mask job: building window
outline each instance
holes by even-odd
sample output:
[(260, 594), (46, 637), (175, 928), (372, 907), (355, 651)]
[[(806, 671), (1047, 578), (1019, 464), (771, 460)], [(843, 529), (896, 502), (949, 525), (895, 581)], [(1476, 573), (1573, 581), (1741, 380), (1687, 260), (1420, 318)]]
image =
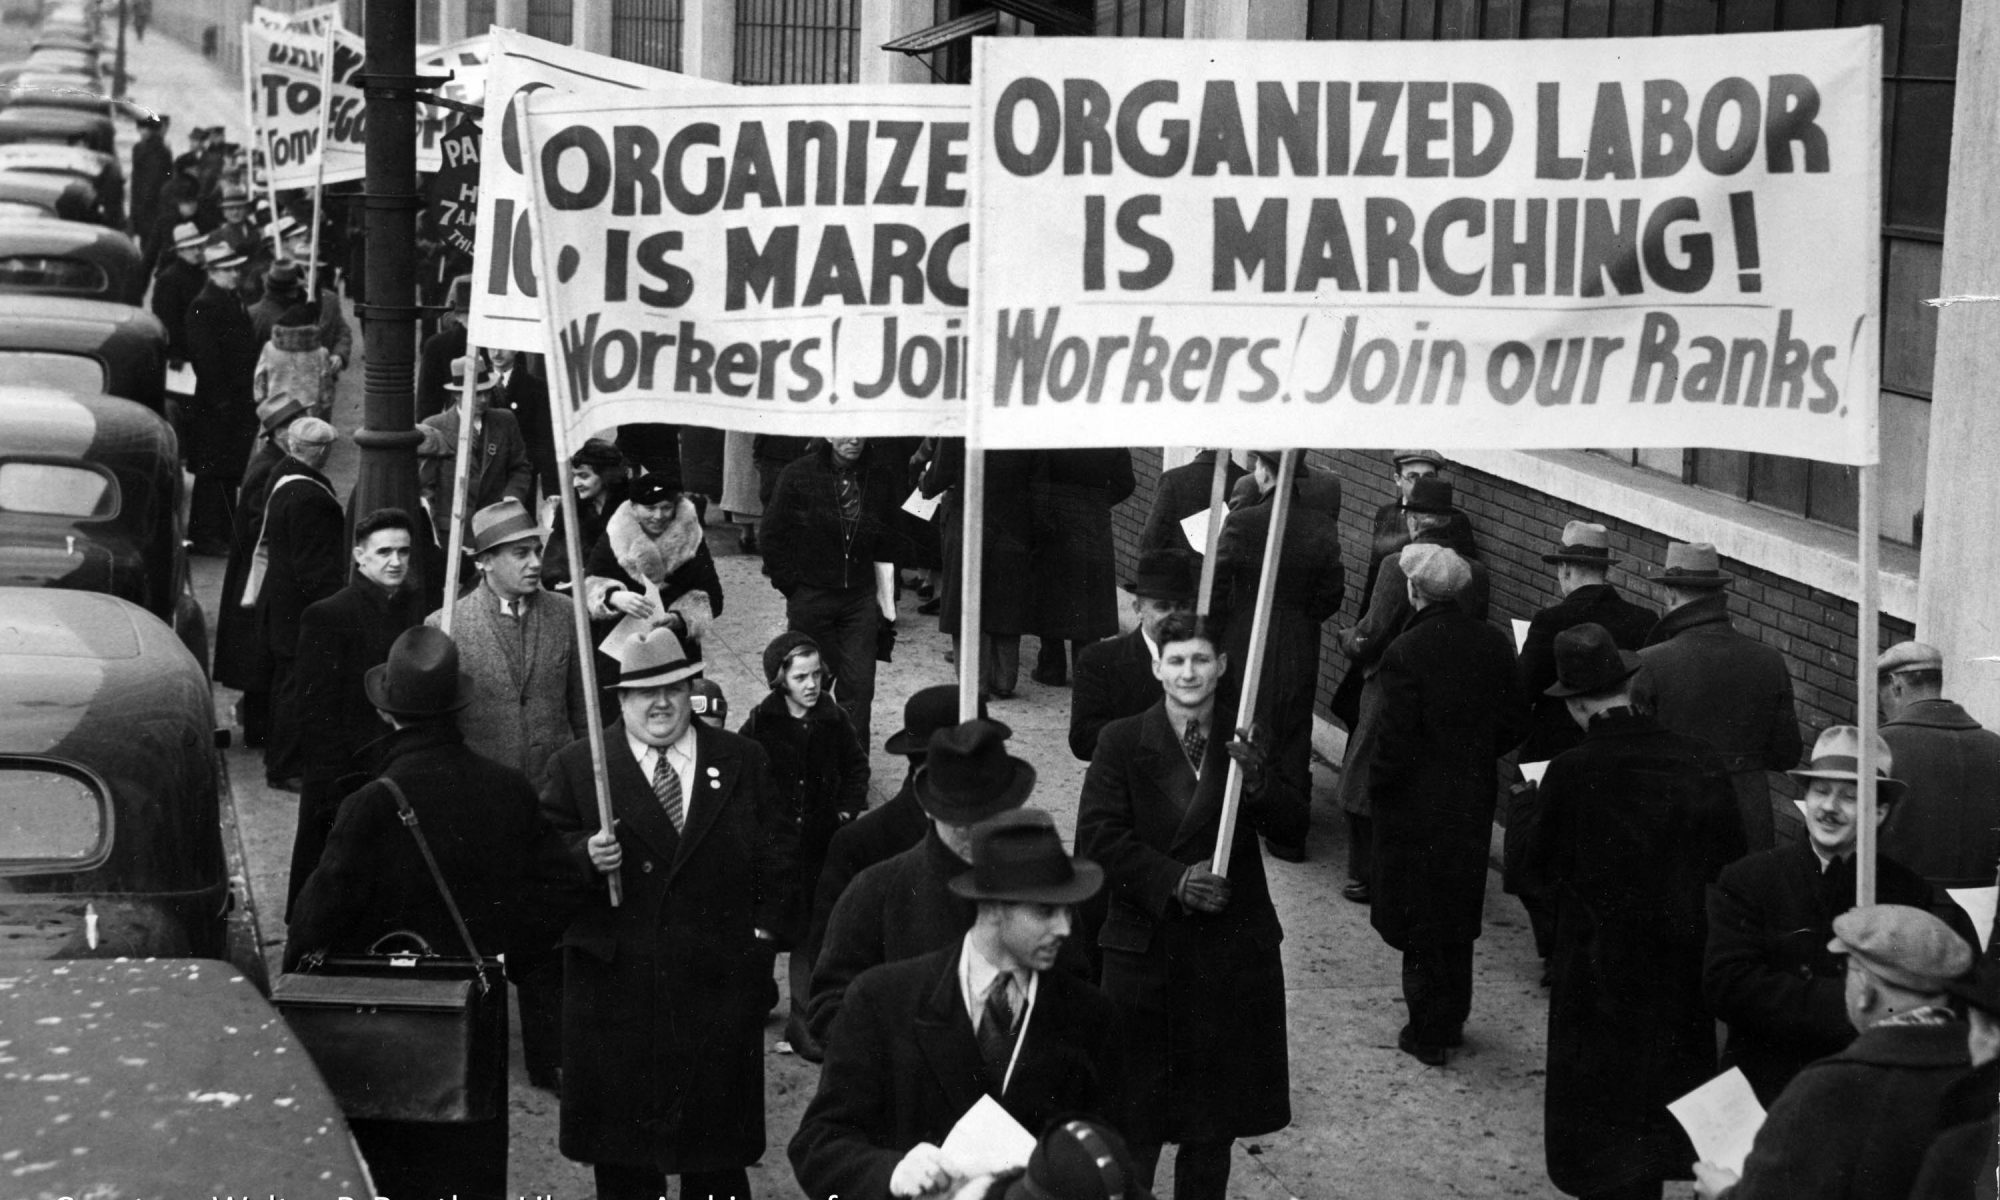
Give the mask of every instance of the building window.
[(467, 0), (467, 13), (466, 26), (468, 36), (476, 36), (488, 32), (494, 23), (496, 16), (496, 0)]
[(682, 70), (682, 41), (683, 11), (682, 0), (611, 0), (611, 55), (624, 60), (674, 71)]
[(854, 82), (860, 0), (738, 0), (733, 81), (740, 84), (798, 84)]
[(526, 32), (531, 36), (566, 45), (573, 41), (571, 0), (528, 0)]
[(1098, 36), (1181, 38), (1184, 34), (1185, 0), (1103, 0), (1096, 6)]
[[(1961, 0), (1487, 0), (1308, 0), (1308, 37), (1323, 40), (1428, 40), (1660, 36), (1800, 30), (1881, 23), (1884, 31), (1884, 214), (1881, 316), (1882, 537), (1914, 544), (1921, 526), (1937, 316), (1923, 299), (1938, 296)], [(1783, 457), (1711, 450), (1613, 450), (1611, 457), (1785, 512), (1852, 530), (1859, 505), (1853, 469)]]
[(439, 40), (440, 21), (439, 6), (442, 0), (418, 0), (416, 8), (417, 23), (416, 38), (419, 43), (430, 44), (437, 44)]

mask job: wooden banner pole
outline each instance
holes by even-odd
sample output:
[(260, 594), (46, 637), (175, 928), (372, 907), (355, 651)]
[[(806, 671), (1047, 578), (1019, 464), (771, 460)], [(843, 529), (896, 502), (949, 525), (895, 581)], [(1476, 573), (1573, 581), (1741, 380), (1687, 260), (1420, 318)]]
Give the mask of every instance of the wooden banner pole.
[[(1242, 671), (1242, 689), (1236, 729), (1250, 729), (1253, 725), (1265, 651), (1270, 632), (1274, 594), (1285, 529), (1293, 501), (1293, 486), (1301, 451), (1289, 448), (1282, 453), (1273, 499), (1264, 558), (1259, 580), (1246, 662)], [(1225, 877), (1232, 850), (1243, 782), (1242, 767), (1233, 757), (1229, 763), (1215, 851), (1209, 869)], [(1209, 736), (1226, 738), (1234, 733), (1212, 728)]]
[[(557, 487), (565, 529), (571, 581), (571, 603), (586, 712), (586, 725), (592, 760), (594, 788), (601, 830), (615, 830), (615, 820), (610, 796), (606, 747), (600, 709), (595, 653), (586, 602), (587, 584), (578, 508), (573, 488)], [(521, 155), (528, 180), (530, 200), (527, 206), (530, 234), (536, 249), (536, 272), (543, 284), (537, 289), (545, 334), (552, 338), (556, 326), (553, 310), (553, 281), (556, 277), (538, 201), (541, 194), (539, 155), (532, 152)], [(567, 464), (572, 454), (568, 421), (573, 406), (568, 372), (558, 369), (548, 370), (553, 446), (557, 464)], [(605, 876), (610, 906), (622, 905), (622, 879), (618, 871)], [(532, 147), (539, 144), (526, 135), (529, 128), (525, 106), (522, 115), (523, 144)]]
[(1857, 724), (1861, 743), (1857, 757), (1857, 907), (1876, 903), (1876, 864), (1878, 787), (1874, 745), (1878, 730), (1877, 685), (1879, 610), (1879, 496), (1876, 465), (1859, 466), (1857, 565), (1860, 577), (1857, 604), (1856, 677)]
[(983, 563), (983, 509), (985, 453), (969, 432), (965, 444), (961, 489), (963, 528), (961, 549), (959, 646), (958, 650), (959, 696), (959, 720), (970, 720), (978, 716), (982, 656), (981, 621)]
[[(317, 270), (323, 212), (324, 178), (328, 156), (327, 139), (330, 123), (330, 104), (326, 102), (330, 92), (335, 39), (332, 24), (328, 23), (320, 81), (321, 115), (316, 145), (318, 150), (313, 198), (311, 240), (306, 272), (306, 293), (314, 302), (321, 299), (317, 285)], [(279, 219), (274, 206), (273, 224)]]
[(452, 632), (453, 613), (461, 582), (461, 565), (464, 549), (464, 532), (469, 518), (465, 510), (468, 501), (470, 466), (474, 441), (473, 430), (478, 371), (478, 349), (468, 340), (460, 398), (459, 424), (454, 462), (453, 486), (447, 537), (445, 573), (445, 595), (440, 621), (442, 631), (449, 636)]
[(1211, 612), (1213, 587), (1217, 566), (1216, 560), (1221, 530), (1226, 510), (1230, 453), (1226, 448), (1216, 447), (1208, 510), (1209, 521), (1205, 534), (1204, 556), (1201, 564), (1196, 604), (1196, 614), (1205, 617)]

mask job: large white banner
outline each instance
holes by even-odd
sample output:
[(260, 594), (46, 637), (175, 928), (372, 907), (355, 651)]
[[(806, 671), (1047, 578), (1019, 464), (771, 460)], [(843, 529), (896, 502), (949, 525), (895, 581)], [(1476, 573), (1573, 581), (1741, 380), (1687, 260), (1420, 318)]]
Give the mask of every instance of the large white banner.
[(964, 88), (911, 85), (745, 88), (719, 98), (698, 91), (633, 93), (615, 89), (533, 95), (527, 103), (540, 200), (541, 278), (556, 280), (549, 296), (555, 345), (550, 372), (561, 374), (577, 437), (629, 421), (668, 420), (731, 429), (806, 435), (960, 434), (964, 425), (968, 98)]
[[(323, 6), (291, 16), (253, 8), (251, 21), (243, 25), (244, 80), (253, 136), (276, 188), (297, 188), (364, 178), (365, 174), (365, 96), (352, 80), (364, 63), (363, 39), (339, 27), (337, 8)], [(319, 170), (322, 152), (327, 156), (323, 176)]]
[(552, 336), (543, 329), (536, 284), (535, 254), (527, 210), (529, 191), (521, 157), (519, 97), (539, 90), (703, 88), (727, 95), (730, 87), (571, 48), (497, 27), (489, 35), (485, 80), (486, 114), (482, 124), (481, 167), (470, 341), (476, 345), (543, 353), (552, 351)]
[[(473, 106), (483, 105), (486, 88), (486, 72), (490, 38), (486, 33), (432, 50), (420, 49), (416, 74), (427, 76), (450, 76), (450, 82), (439, 85), (434, 94), (441, 98)], [(436, 173), (448, 166), (442, 144), (446, 133), (465, 117), (455, 110), (419, 102), (417, 106), (418, 133), (417, 166), (420, 172)]]
[(973, 356), (974, 426), (986, 446), (1169, 444), (1501, 447), (1708, 446), (1865, 464), (1876, 458), (1880, 32), (1874, 27), (1772, 35), (1534, 42), (1316, 43), (1146, 41), (1144, 53), (1120, 53), (1098, 40), (980, 38), (975, 44)]

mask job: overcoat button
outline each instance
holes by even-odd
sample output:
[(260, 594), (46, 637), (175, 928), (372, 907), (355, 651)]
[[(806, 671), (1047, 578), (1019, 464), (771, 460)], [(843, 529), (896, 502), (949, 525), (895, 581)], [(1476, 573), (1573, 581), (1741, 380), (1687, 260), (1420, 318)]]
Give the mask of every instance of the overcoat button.
[(654, 869), (654, 863), (650, 860), (642, 862), (642, 873), (651, 873)]

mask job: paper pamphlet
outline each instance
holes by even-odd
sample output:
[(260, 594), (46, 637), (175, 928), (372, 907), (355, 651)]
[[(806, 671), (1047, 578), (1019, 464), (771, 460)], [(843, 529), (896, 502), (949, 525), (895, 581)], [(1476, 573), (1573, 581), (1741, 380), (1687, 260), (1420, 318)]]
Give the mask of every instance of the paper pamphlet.
[(926, 498), (922, 494), (921, 488), (911, 490), (909, 497), (902, 503), (902, 510), (923, 521), (930, 521), (942, 501), (942, 492), (938, 496)]
[(1957, 888), (1947, 889), (1951, 899), (1967, 913), (1978, 935), (1978, 944), (1983, 947), (1989, 942), (1996, 914), (1996, 901), (2000, 899), (2000, 885), (1972, 888)]
[(1523, 651), (1530, 627), (1530, 622), (1514, 618), (1511, 623), (1517, 650), (1517, 654)]
[(644, 596), (653, 606), (656, 616), (654, 620), (644, 620), (628, 615), (623, 616), (599, 644), (598, 649), (611, 658), (618, 659), (625, 645), (638, 635), (646, 630), (665, 623), (667, 611), (660, 594), (659, 585), (648, 579), (644, 584)]
[(196, 390), (196, 373), (190, 364), (183, 364), (177, 367), (169, 366), (166, 375), (166, 389), (169, 393), (192, 396)]
[(1519, 769), (1524, 778), (1529, 782), (1539, 785), (1543, 778), (1549, 766), (1549, 759), (1536, 762), (1520, 763)]
[(1037, 1140), (989, 1094), (982, 1096), (957, 1122), (940, 1148), (954, 1175), (961, 1179), (1025, 1167)]
[(1180, 523), (1183, 533), (1193, 551), (1199, 555), (1205, 555), (1207, 551), (1207, 542), (1211, 513), (1208, 508), (1203, 508), (1183, 519)]
[(1733, 1068), (1667, 1105), (1670, 1112), (1686, 1131), (1700, 1159), (1740, 1174), (1756, 1134), (1767, 1116), (1739, 1068)]

